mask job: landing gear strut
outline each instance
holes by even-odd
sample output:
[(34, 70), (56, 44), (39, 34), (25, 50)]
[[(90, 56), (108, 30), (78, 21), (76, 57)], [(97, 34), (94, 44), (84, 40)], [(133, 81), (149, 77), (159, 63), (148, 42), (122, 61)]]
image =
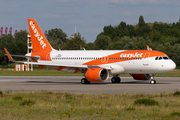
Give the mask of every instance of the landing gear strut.
[(111, 82), (114, 83), (120, 83), (121, 81), (120, 76), (119, 78), (117, 74), (115, 77), (114, 75), (111, 79)]
[(156, 79), (155, 81), (154, 76), (151, 76), (150, 80), (150, 84), (156, 84)]
[(82, 84), (90, 84), (90, 83), (86, 78), (82, 78), (81, 81)]

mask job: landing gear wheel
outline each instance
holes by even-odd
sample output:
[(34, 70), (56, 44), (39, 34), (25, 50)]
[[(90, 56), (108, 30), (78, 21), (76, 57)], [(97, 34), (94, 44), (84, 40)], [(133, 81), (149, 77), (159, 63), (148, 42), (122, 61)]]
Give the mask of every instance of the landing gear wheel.
[(112, 77), (111, 80), (112, 83), (116, 83), (116, 77)]
[(112, 77), (111, 82), (114, 83), (120, 83), (121, 81), (120, 77)]
[(82, 84), (85, 84), (86, 83), (86, 79), (84, 78), (82, 78), (81, 81)]
[(116, 83), (120, 83), (121, 81), (120, 77), (116, 77)]
[(90, 83), (86, 78), (82, 78), (81, 81), (82, 84), (90, 84)]
[(156, 84), (156, 81), (155, 80), (151, 80), (150, 83), (152, 84)]

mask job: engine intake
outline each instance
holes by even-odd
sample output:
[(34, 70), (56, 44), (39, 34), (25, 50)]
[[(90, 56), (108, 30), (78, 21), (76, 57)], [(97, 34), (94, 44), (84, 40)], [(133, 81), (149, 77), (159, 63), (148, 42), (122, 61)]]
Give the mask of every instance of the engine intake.
[(132, 77), (136, 80), (149, 80), (151, 78), (150, 74), (131, 74)]
[(87, 68), (86, 74), (87, 75), (85, 75), (88, 81), (93, 82), (102, 82), (106, 81), (109, 77), (109, 73), (106, 69), (102, 68), (89, 68), (88, 70)]

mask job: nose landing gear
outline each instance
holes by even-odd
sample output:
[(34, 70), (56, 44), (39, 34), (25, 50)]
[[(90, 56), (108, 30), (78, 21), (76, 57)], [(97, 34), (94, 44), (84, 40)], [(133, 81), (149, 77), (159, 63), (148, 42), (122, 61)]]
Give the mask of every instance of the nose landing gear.
[(154, 76), (151, 76), (150, 80), (150, 84), (156, 84), (156, 79), (155, 81)]

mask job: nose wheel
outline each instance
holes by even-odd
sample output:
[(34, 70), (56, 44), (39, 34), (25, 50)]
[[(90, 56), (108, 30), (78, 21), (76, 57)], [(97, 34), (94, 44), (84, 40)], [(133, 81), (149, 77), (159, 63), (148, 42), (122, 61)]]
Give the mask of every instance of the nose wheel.
[(156, 79), (155, 81), (154, 76), (151, 76), (150, 80), (151, 78), (150, 83), (151, 84), (156, 84)]
[(152, 84), (156, 84), (156, 81), (155, 80), (151, 80), (150, 83)]

